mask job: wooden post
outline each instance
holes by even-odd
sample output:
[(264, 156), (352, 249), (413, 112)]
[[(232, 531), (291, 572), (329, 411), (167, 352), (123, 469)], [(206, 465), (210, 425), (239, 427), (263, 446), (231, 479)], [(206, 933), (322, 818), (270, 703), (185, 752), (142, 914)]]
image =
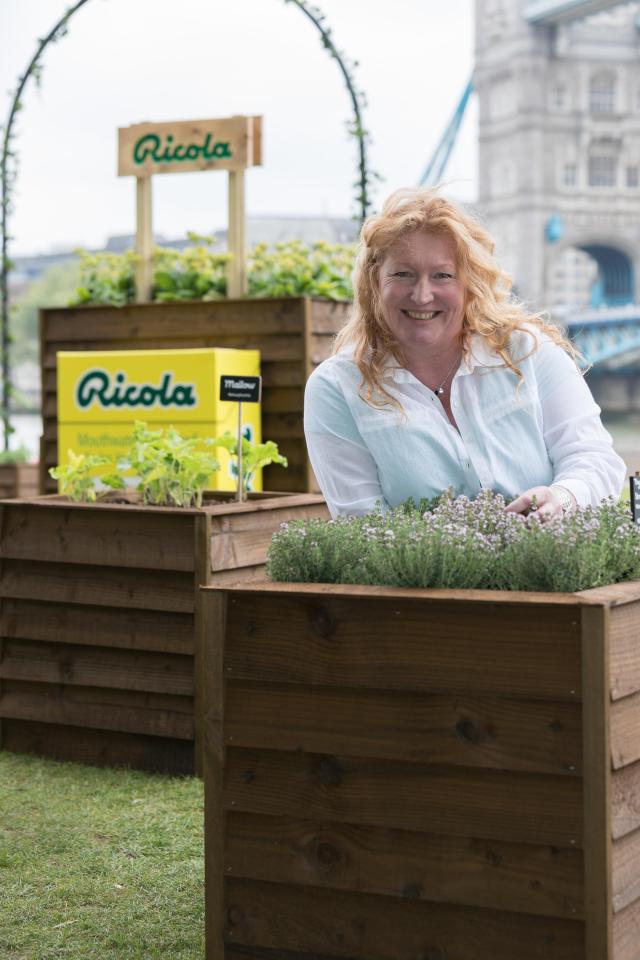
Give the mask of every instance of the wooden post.
[(153, 252), (152, 211), (152, 176), (136, 177), (136, 253), (139, 258), (136, 267), (136, 303), (147, 302), (151, 300), (153, 277), (152, 258)]
[(247, 277), (245, 259), (246, 244), (245, 239), (245, 192), (244, 169), (229, 171), (228, 208), (228, 250), (231, 255), (228, 271), (228, 285), (227, 296), (233, 299), (247, 294)]
[(203, 729), (204, 706), (207, 694), (205, 686), (207, 657), (206, 646), (211, 640), (207, 632), (207, 625), (203, 619), (203, 606), (200, 602), (200, 587), (209, 585), (212, 579), (210, 559), (210, 545), (212, 533), (211, 514), (203, 511), (194, 517), (194, 552), (195, 560), (194, 583), (195, 596), (194, 633), (195, 641), (194, 660), (194, 762), (196, 775), (203, 777), (204, 734)]

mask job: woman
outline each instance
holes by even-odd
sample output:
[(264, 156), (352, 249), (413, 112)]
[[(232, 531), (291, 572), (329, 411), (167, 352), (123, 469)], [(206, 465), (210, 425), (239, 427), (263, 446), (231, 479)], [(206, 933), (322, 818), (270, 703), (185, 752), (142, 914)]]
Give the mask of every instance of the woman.
[(485, 230), (454, 203), (427, 189), (402, 189), (388, 198), (380, 214), (369, 217), (363, 226), (354, 275), (354, 305), (351, 319), (336, 339), (334, 354), (314, 371), (305, 391), (305, 432), (311, 463), (332, 515), (357, 514), (438, 495), (447, 488), (472, 497), (485, 487), (505, 495), (511, 511), (522, 513), (535, 509), (541, 521), (621, 493), (626, 470), (600, 420), (599, 411), (578, 369), (572, 347), (556, 328), (512, 299), (509, 279), (492, 258), (493, 242)]

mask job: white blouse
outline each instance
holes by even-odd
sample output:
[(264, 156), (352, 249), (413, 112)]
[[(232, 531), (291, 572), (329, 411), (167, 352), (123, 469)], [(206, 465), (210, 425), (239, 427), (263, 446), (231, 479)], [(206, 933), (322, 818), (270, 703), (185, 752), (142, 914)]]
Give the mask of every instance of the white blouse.
[(571, 358), (555, 343), (536, 330), (537, 349), (526, 357), (534, 344), (529, 334), (516, 332), (511, 339), (511, 355), (525, 377), (518, 390), (518, 378), (478, 335), (470, 338), (470, 347), (451, 383), (451, 403), (458, 430), (451, 424), (438, 397), (406, 369), (390, 366), (385, 387), (402, 405), (404, 416), (395, 408), (373, 408), (359, 397), (361, 377), (348, 348), (322, 363), (312, 374), (306, 386), (304, 425), (309, 458), (332, 515), (365, 513), (425, 497), (432, 498), (451, 486), (457, 494), (476, 496), (483, 487), (503, 494), (508, 501), (532, 486), (559, 483), (574, 494), (578, 505), (596, 505), (607, 496), (619, 497), (626, 473), (625, 462), (613, 451), (612, 440), (600, 421), (600, 410)]

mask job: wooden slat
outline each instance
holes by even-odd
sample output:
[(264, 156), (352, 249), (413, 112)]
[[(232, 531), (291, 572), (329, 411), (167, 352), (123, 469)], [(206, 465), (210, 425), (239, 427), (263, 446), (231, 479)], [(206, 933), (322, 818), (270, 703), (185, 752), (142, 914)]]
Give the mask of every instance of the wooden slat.
[(193, 739), (193, 699), (187, 697), (90, 687), (75, 687), (68, 685), (24, 682), (15, 680), (3, 680), (0, 715), (9, 718), (158, 736)]
[(615, 841), (612, 848), (612, 885), (613, 909), (615, 913), (620, 911), (636, 900), (640, 899), (640, 830), (637, 830)]
[(230, 812), (228, 816), (223, 872), (228, 876), (291, 884), (402, 897), (480, 907), (576, 919), (583, 917), (583, 860), (581, 851), (495, 841), (487, 841), (349, 824), (333, 824)]
[(194, 694), (194, 675), (193, 657), (151, 653), (101, 647), (80, 647), (76, 645), (24, 640), (5, 640), (3, 660), (0, 664), (0, 676), (8, 679), (143, 691), (190, 696)]
[(471, 767), (579, 775), (582, 769), (581, 705), (507, 699), (438, 695), (393, 691), (373, 691), (235, 681), (227, 684), (226, 739), (235, 746), (306, 752), (338, 752), (342, 754)]
[(583, 767), (584, 773), (583, 794), (585, 880), (585, 960), (609, 960), (612, 956), (611, 834), (609, 818), (611, 799), (609, 645), (609, 610), (605, 607), (584, 607), (581, 612), (583, 634), (582, 645), (583, 692)]
[(313, 299), (310, 303), (311, 335), (336, 335), (347, 320), (351, 311), (350, 304)]
[(627, 605), (612, 609), (610, 613), (610, 664), (611, 696), (614, 701), (640, 691), (640, 602), (634, 602)]
[(637, 900), (613, 917), (613, 960), (637, 960), (640, 955), (640, 900)]
[(351, 596), (289, 594), (266, 586), (250, 594), (234, 590), (230, 592), (227, 674), (231, 678), (407, 690), (501, 693), (514, 697), (563, 701), (579, 700), (581, 686), (579, 629), (575, 608), (540, 604), (533, 613), (531, 606), (468, 602), (463, 591), (451, 601), (432, 599), (428, 591), (384, 592), (354, 590)]
[[(193, 661), (194, 683), (194, 715), (195, 761), (197, 774), (202, 778), (204, 762), (203, 757), (205, 745), (203, 720), (204, 712), (206, 678), (204, 673), (205, 661), (203, 647), (209, 640), (207, 635), (209, 624), (205, 617), (205, 606), (197, 601), (194, 619), (194, 657)], [(209, 554), (210, 550), (212, 521), (212, 515), (204, 512), (195, 518), (193, 551), (195, 556), (195, 577), (196, 591), (200, 585), (206, 587), (212, 578)]]
[(226, 943), (241, 946), (258, 946), (275, 950), (273, 957), (297, 958), (336, 957), (363, 960), (414, 960), (418, 958), (463, 960), (583, 960), (582, 923), (552, 918), (527, 916), (495, 910), (482, 910), (365, 894), (337, 892), (244, 880), (227, 880)]
[(135, 569), (121, 569), (113, 567), (91, 567), (82, 565), (45, 563), (21, 560), (4, 560), (2, 566), (2, 597), (47, 600), (70, 603), (172, 611), (182, 613), (192, 613), (194, 609), (194, 590), (193, 575), (181, 572)]
[(62, 603), (15, 599), (3, 600), (0, 616), (0, 636), (84, 645), (143, 650), (188, 655), (193, 653), (193, 618), (191, 614), (166, 611), (141, 610), (128, 607), (119, 608), (73, 605)]
[(640, 827), (640, 761), (613, 772), (611, 780), (611, 807), (612, 835), (616, 840)]
[(75, 727), (21, 720), (4, 720), (4, 749), (17, 753), (35, 754), (53, 759), (106, 767), (116, 767), (121, 766), (150, 772), (167, 773), (174, 775), (193, 775), (193, 741)]
[(628, 765), (640, 759), (640, 692), (615, 701), (611, 707), (611, 756), (614, 770)]
[(304, 506), (297, 507), (293, 515), (291, 507), (285, 503), (279, 508), (242, 514), (238, 513), (230, 513), (213, 519), (210, 550), (211, 570), (214, 572), (264, 564), (274, 534), (283, 522), (290, 520), (294, 515), (296, 519), (320, 518), (329, 519), (329, 511), (323, 500)]
[(224, 665), (226, 621), (226, 597), (225, 593), (202, 590), (200, 596), (200, 633), (198, 639), (199, 660), (198, 665), (202, 688), (202, 719), (204, 742), (203, 771), (205, 795), (205, 938), (206, 960), (221, 960), (224, 954), (223, 939), (224, 915), (224, 883), (223, 860), (226, 815), (223, 808), (222, 795), (225, 760), (223, 725), (225, 702)]
[(416, 831), (578, 848), (582, 843), (582, 783), (574, 778), (433, 766), (329, 755), (289, 753), (227, 748), (225, 776), (225, 808), (245, 812), (384, 826)]
[(65, 509), (53, 509), (48, 501), (10, 505), (5, 512), (1, 549), (3, 559), (22, 559), (107, 566), (151, 568), (161, 570), (194, 571), (193, 536), (193, 515), (165, 511), (161, 508), (119, 506), (117, 510), (100, 505), (90, 507), (68, 504)]
[(290, 437), (300, 439), (304, 437), (304, 433), (302, 415), (295, 413), (272, 413), (267, 409), (263, 409), (262, 414), (262, 432), (265, 437), (271, 439), (276, 438), (280, 450), (286, 455), (286, 448), (285, 443)]

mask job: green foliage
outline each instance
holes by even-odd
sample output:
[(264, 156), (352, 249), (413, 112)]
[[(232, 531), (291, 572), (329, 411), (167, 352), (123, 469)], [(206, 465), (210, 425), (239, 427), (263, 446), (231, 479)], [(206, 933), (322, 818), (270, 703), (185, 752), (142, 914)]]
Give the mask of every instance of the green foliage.
[(22, 445), (16, 449), (0, 451), (0, 465), (22, 464), (31, 461), (31, 456), (30, 452), (26, 446)]
[[(274, 463), (287, 467), (288, 463), (287, 459), (279, 454), (277, 444), (271, 440), (259, 444), (242, 437), (242, 490), (241, 499), (245, 498), (246, 491), (250, 489), (254, 477), (257, 470)], [(236, 437), (228, 432), (213, 441), (214, 446), (220, 446), (227, 450), (234, 460), (235, 475), (238, 476), (237, 456), (238, 450)]]
[(133, 435), (133, 443), (129, 456), (119, 461), (119, 469), (124, 470), (132, 469), (140, 479), (139, 488), (145, 504), (185, 507), (202, 505), (203, 493), (211, 474), (220, 468), (218, 461), (207, 452), (196, 450), (198, 446), (214, 446), (214, 441), (197, 437), (185, 439), (172, 427), (151, 431), (145, 423), (136, 420)]
[[(273, 250), (262, 244), (257, 245), (248, 255), (248, 291), (250, 297), (315, 296), (335, 300), (349, 300), (352, 296), (351, 276), (356, 246), (321, 242), (308, 246), (294, 240), (276, 244)], [(192, 300), (216, 300), (226, 296), (229, 254), (213, 252), (208, 245), (213, 239), (189, 235), (198, 242), (182, 251), (158, 247), (154, 253), (153, 298), (161, 302)], [(80, 285), (71, 305), (90, 304), (107, 304), (121, 306), (135, 300), (135, 255), (130, 251), (121, 254), (80, 252)]]
[(339, 518), (335, 521), (309, 520), (292, 521), (274, 536), (266, 571), (273, 580), (401, 586), (553, 591), (575, 591), (640, 577), (640, 533), (625, 505), (605, 500), (599, 508), (579, 508), (564, 518), (544, 523), (505, 511), (505, 499), (488, 491), (480, 494), (476, 500), (445, 495), (423, 512), (409, 505), (360, 517)]
[(122, 306), (135, 300), (135, 271), (136, 255), (130, 251), (119, 254), (102, 252), (92, 253), (81, 249), (77, 251), (80, 259), (80, 285), (76, 291), (75, 298), (71, 300), (70, 305), (95, 304)]
[[(96, 498), (95, 482), (99, 468), (111, 463), (109, 458), (96, 455), (77, 454), (72, 450), (68, 450), (69, 464), (59, 465), (49, 469), (50, 476), (59, 481), (60, 493), (67, 496), (74, 502), (95, 502)], [(109, 474), (98, 477), (101, 482), (107, 486), (114, 488), (124, 488), (124, 481), (120, 477)]]
[(104, 769), (0, 752), (0, 957), (7, 960), (193, 960), (204, 956), (203, 784), (197, 777), (173, 777), (121, 769)]
[(269, 250), (266, 244), (257, 245), (250, 254), (248, 264), (248, 287), (250, 296), (259, 297), (299, 296), (304, 295), (323, 297), (332, 300), (350, 300), (353, 294), (351, 280), (355, 251), (354, 245), (334, 244), (318, 242), (309, 247), (297, 240), (277, 243), (274, 250)]

